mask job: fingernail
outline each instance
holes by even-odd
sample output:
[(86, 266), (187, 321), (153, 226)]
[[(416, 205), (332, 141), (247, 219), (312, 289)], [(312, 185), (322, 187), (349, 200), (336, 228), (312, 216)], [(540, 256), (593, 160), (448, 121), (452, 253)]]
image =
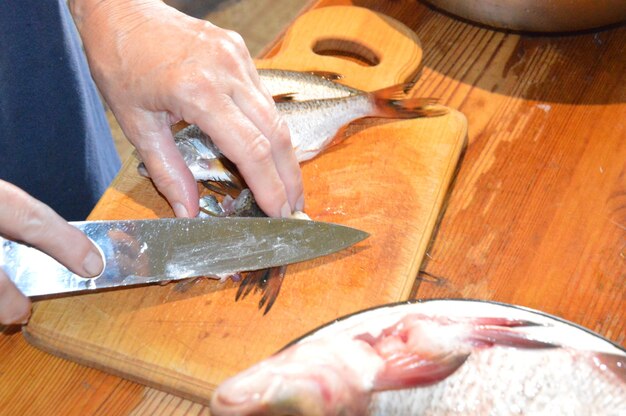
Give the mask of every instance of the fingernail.
[(97, 251), (91, 250), (87, 255), (84, 260), (83, 264), (83, 268), (90, 278), (99, 275), (101, 272), (103, 267), (103, 263), (102, 259), (100, 255)]
[(172, 206), (176, 217), (185, 218), (189, 217), (188, 211), (187, 210), (183, 204), (179, 203), (174, 203)]
[(287, 202), (282, 206), (281, 211), (281, 217), (285, 218), (289, 218), (290, 217), (292, 212), (291, 209), (291, 208), (288, 202)]
[(302, 194), (298, 199), (295, 205), (295, 210), (298, 211), (304, 211), (304, 194)]

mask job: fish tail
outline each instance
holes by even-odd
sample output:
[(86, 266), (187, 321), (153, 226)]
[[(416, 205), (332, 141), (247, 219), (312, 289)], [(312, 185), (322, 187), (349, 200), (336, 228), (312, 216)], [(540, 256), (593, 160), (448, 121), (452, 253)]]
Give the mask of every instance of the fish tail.
[(438, 99), (427, 97), (406, 97), (405, 91), (409, 84), (399, 84), (393, 86), (381, 89), (370, 93), (372, 101), (375, 107), (375, 112), (374, 116), (386, 118), (398, 118), (402, 119), (424, 117), (433, 117), (447, 114), (448, 110), (444, 107), (438, 104)]

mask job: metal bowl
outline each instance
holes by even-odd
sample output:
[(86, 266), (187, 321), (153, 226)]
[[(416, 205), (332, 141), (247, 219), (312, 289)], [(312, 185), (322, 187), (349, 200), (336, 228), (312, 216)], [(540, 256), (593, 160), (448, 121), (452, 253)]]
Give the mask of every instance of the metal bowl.
[(512, 30), (540, 32), (565, 32), (591, 29), (621, 22), (626, 20), (626, 0), (425, 0), (436, 7), (463, 18), (490, 26)]

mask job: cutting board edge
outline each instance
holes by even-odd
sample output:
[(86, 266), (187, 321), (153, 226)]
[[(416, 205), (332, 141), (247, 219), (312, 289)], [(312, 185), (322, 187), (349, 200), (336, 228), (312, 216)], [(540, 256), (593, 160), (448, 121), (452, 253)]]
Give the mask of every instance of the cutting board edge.
[(448, 165), (443, 176), (444, 179), (439, 188), (435, 203), (432, 207), (429, 217), (425, 225), (427, 232), (423, 233), (416, 250), (416, 254), (412, 263), (409, 268), (410, 272), (414, 277), (413, 280), (405, 279), (403, 288), (397, 301), (408, 300), (412, 292), (427, 250), (429, 246), (436, 229), (438, 219), (443, 213), (444, 204), (454, 178), (459, 168), (459, 163), (467, 145), (468, 141), (468, 122), (466, 116), (461, 112), (457, 110), (448, 108), (450, 119), (455, 121), (459, 126), (459, 134), (455, 141), (455, 146), (454, 150), (450, 152), (450, 156), (448, 160)]
[[(187, 399), (199, 404), (208, 406), (210, 402), (206, 395), (192, 393), (187, 389), (182, 388), (167, 382), (180, 376), (179, 374), (162, 367), (157, 367), (151, 364), (152, 369), (159, 368), (163, 381), (162, 385), (154, 376), (155, 372), (151, 371), (150, 376), (143, 376), (142, 370), (145, 366), (129, 363), (122, 354), (109, 354), (110, 358), (118, 355), (121, 359), (112, 358), (110, 362), (105, 365), (96, 360), (87, 358), (95, 356), (95, 354), (87, 356), (84, 353), (86, 345), (79, 346), (71, 342), (69, 336), (65, 343), (62, 337), (51, 336), (46, 330), (39, 330), (34, 334), (30, 332), (28, 326), (22, 328), (22, 335), (28, 344), (42, 351), (65, 360), (110, 374), (141, 385), (148, 388), (152, 388)], [(213, 392), (218, 387), (211, 382), (204, 386), (197, 382), (199, 391), (203, 386), (205, 391)], [(190, 380), (199, 380), (195, 378), (187, 378), (184, 382), (188, 384)]]

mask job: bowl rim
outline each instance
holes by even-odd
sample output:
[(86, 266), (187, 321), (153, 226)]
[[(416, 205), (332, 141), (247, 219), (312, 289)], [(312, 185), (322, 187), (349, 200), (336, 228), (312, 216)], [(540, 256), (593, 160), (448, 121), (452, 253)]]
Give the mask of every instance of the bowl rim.
[(611, 345), (626, 354), (626, 348), (588, 328), (560, 317), (542, 311), (527, 307), (493, 300), (488, 300), (468, 298), (447, 298), (410, 299), (410, 300), (394, 302), (373, 306), (344, 315), (323, 324), (311, 330), (291, 341), (276, 352), (276, 354), (298, 343), (317, 332), (338, 322), (344, 321), (354, 316), (379, 309), (404, 305), (417, 304), (423, 304), (435, 301), (439, 302), (446, 301), (489, 304), (500, 306), (534, 314), (547, 318), (572, 327)]

